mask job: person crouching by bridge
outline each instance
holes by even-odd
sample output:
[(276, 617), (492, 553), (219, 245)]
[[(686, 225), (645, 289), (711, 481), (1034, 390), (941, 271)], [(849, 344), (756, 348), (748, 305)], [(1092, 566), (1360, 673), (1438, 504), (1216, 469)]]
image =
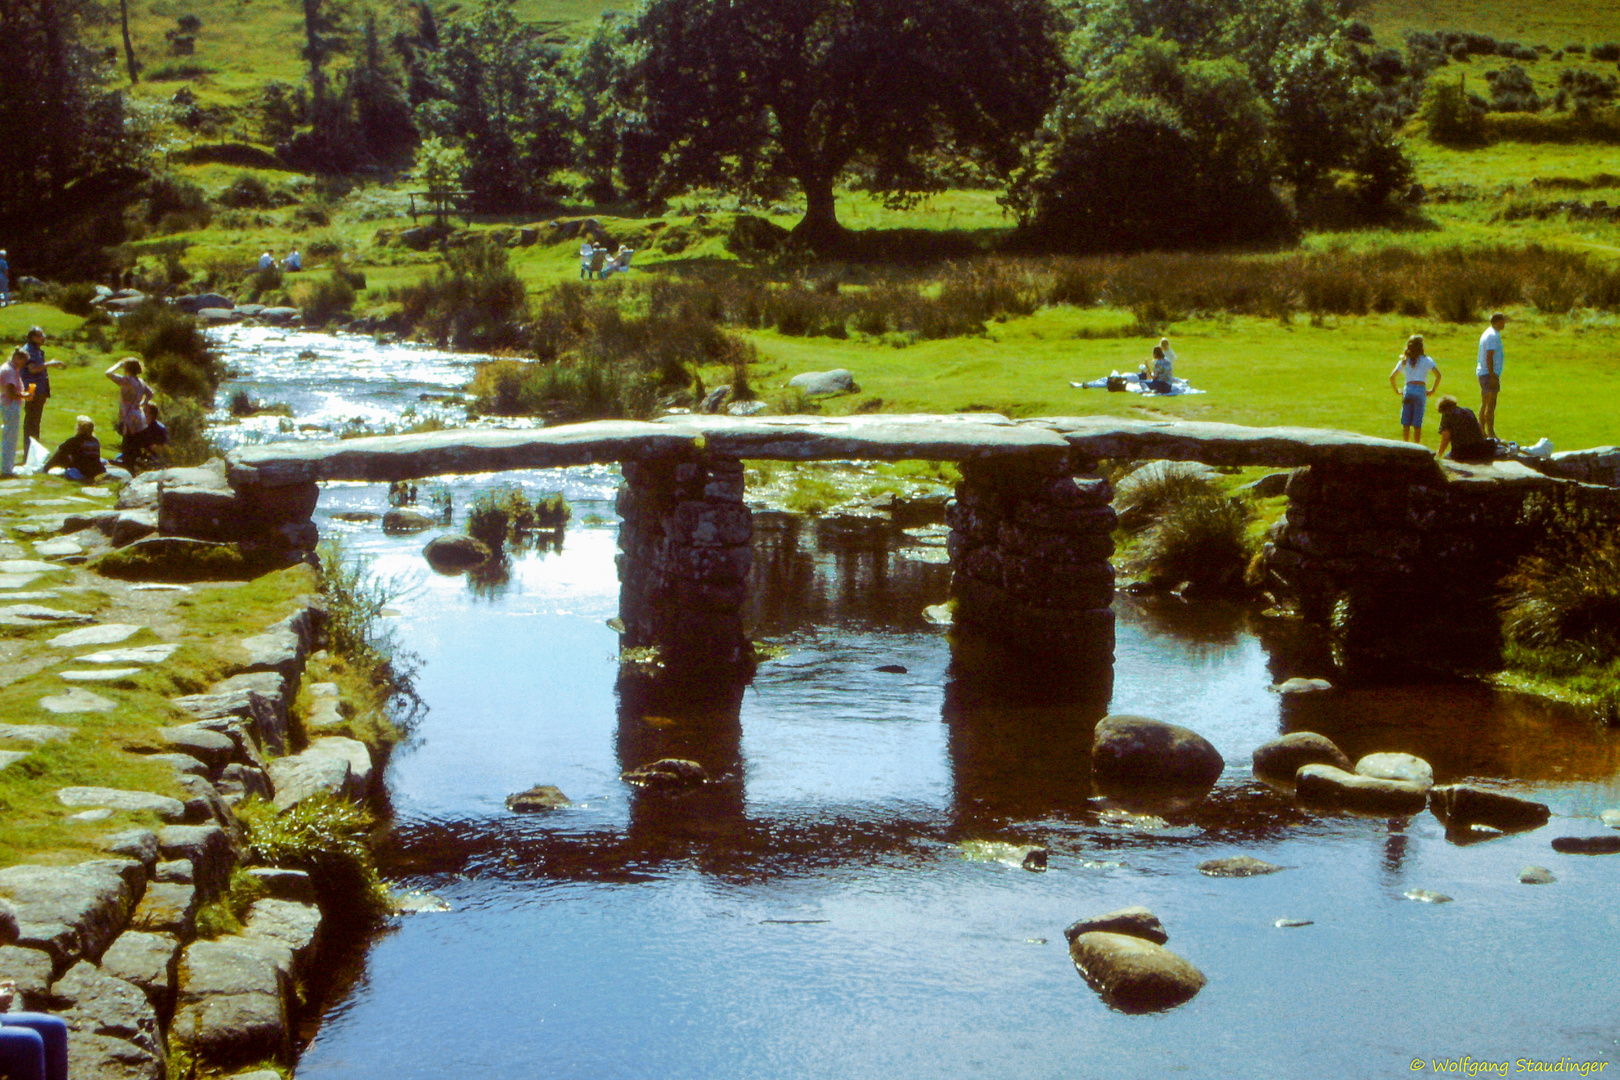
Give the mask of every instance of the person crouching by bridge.
[(84, 483), (94, 482), (107, 469), (101, 457), (101, 446), (94, 433), (94, 421), (89, 416), (81, 415), (77, 417), (77, 432), (58, 446), (44, 466), (45, 471), (58, 467), (65, 469), (63, 475), (68, 479)]
[[(1412, 335), (1389, 377), (1391, 388), (1402, 398), (1401, 421), (1404, 441), (1422, 443), (1421, 429), (1428, 397), (1436, 392), (1441, 380), (1441, 373), (1437, 364), (1425, 354), (1424, 340), (1421, 335)], [(1434, 375), (1433, 386), (1427, 385), (1430, 372)]]
[(1435, 457), (1443, 459), (1449, 446), (1452, 460), (1460, 462), (1486, 462), (1494, 460), (1496, 453), (1495, 441), (1485, 436), (1480, 423), (1473, 411), (1460, 405), (1455, 397), (1449, 394), (1440, 397), (1436, 404), (1440, 417), (1438, 427), (1440, 438)]

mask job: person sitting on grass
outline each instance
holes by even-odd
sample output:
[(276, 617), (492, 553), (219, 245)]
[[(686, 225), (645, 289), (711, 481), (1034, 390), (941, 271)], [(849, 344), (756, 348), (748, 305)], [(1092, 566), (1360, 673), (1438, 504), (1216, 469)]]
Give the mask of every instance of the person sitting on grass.
[(148, 400), (142, 407), (146, 422), (141, 431), (124, 439), (119, 460), (126, 466), (131, 468), (148, 463), (146, 459), (160, 462), (163, 455), (162, 449), (168, 445), (169, 439), (166, 427), (161, 421), (157, 406)]
[(94, 482), (107, 469), (101, 457), (101, 446), (94, 434), (94, 422), (89, 416), (81, 415), (77, 417), (77, 433), (60, 444), (43, 467), (46, 471), (59, 467), (64, 469), (63, 475), (68, 479), (84, 483)]
[(1147, 375), (1146, 385), (1153, 393), (1168, 394), (1172, 392), (1173, 361), (1166, 355), (1163, 347), (1156, 345), (1153, 349), (1150, 369), (1144, 368)]
[(1437, 404), (1440, 437), (1436, 458), (1444, 458), (1449, 447), (1452, 460), (1460, 462), (1485, 462), (1494, 460), (1496, 448), (1494, 440), (1487, 439), (1473, 411), (1460, 405), (1455, 397), (1449, 394), (1439, 397)]

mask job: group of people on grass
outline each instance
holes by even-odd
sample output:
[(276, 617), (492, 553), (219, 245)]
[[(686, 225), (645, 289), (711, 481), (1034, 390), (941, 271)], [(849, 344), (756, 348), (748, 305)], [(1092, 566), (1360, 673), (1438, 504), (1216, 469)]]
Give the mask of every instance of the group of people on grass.
[(273, 269), (279, 266), (286, 271), (293, 272), (302, 271), (301, 253), (294, 248), (279, 265), (271, 253), (267, 251), (261, 254), (258, 261), (258, 269), (262, 271)]
[[(104, 373), (119, 389), (117, 432), (123, 437), (121, 449), (111, 466), (102, 460), (100, 443), (94, 432), (94, 422), (89, 416), (78, 415), (75, 434), (60, 444), (42, 467), (47, 470), (61, 468), (67, 478), (88, 483), (115, 469), (125, 472), (158, 454), (168, 440), (167, 428), (161, 423), (152, 388), (141, 379), (142, 364), (131, 356), (115, 363)], [(0, 476), (12, 476), (18, 463), (19, 443), (26, 459), (27, 447), (39, 439), (44, 407), (51, 394), (49, 369), (66, 367), (61, 361), (47, 358), (44, 352), (45, 331), (37, 326), (30, 329), (26, 340), (0, 368)]]
[(627, 271), (635, 249), (621, 244), (617, 252), (610, 254), (606, 246), (597, 247), (588, 236), (582, 243), (580, 250), (580, 278), (584, 280), (592, 278), (606, 279), (615, 273)]
[[(1477, 462), (1493, 460), (1497, 450), (1495, 419), (1505, 356), (1501, 336), (1507, 321), (1506, 314), (1496, 312), (1481, 335), (1477, 346), (1476, 375), (1481, 390), (1481, 406), (1477, 416), (1450, 394), (1438, 399), (1440, 441), (1436, 456), (1445, 456), (1449, 448), (1452, 460)], [(1442, 374), (1436, 362), (1426, 354), (1422, 335), (1412, 335), (1389, 377), (1390, 385), (1402, 400), (1400, 420), (1404, 441), (1420, 443), (1427, 400), (1438, 391)]]

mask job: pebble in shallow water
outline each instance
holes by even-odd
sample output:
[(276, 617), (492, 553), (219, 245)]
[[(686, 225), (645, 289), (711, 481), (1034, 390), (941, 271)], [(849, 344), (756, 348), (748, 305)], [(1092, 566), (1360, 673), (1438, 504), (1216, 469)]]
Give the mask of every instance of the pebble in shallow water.
[(1197, 865), (1199, 872), (1212, 877), (1246, 877), (1270, 874), (1282, 871), (1286, 868), (1248, 856), (1235, 856), (1227, 858), (1208, 860)]
[(1445, 894), (1429, 890), (1419, 889), (1411, 889), (1402, 894), (1406, 899), (1426, 903), (1438, 904), (1452, 902), (1453, 898)]
[(1518, 880), (1524, 884), (1550, 884), (1555, 883), (1557, 879), (1547, 868), (1536, 866), (1526, 866), (1519, 871)]
[(1287, 928), (1300, 927), (1314, 925), (1314, 920), (1306, 919), (1290, 918), (1284, 917), (1275, 920), (1274, 926), (1278, 928)]

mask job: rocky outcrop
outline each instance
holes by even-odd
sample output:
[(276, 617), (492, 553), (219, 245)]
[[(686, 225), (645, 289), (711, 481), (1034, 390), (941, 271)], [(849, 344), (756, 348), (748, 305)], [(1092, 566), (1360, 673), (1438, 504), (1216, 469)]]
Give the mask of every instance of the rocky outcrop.
[(270, 940), (237, 936), (191, 943), (184, 951), (178, 969), (177, 1005), (172, 1029), (195, 1056), (216, 1066), (229, 1067), (270, 1059), (285, 1063), (291, 1060), (292, 953), (286, 946)]
[(312, 741), (303, 753), (273, 760), (267, 765), (267, 774), (275, 790), (274, 803), (279, 810), (285, 810), (314, 795), (320, 794), (360, 801), (369, 795), (373, 769), (369, 749), (357, 740), (339, 736), (326, 736)]
[(165, 1043), (156, 1011), (142, 989), (82, 960), (50, 987), (52, 1009), (68, 1026), (68, 1053), (72, 1077), (162, 1080), (167, 1076)]
[(636, 787), (645, 789), (671, 791), (682, 790), (701, 786), (708, 782), (708, 772), (698, 763), (682, 759), (665, 758), (623, 772), (620, 778)]
[(1186, 1002), (1196, 995), (1206, 983), (1206, 977), (1187, 960), (1150, 940), (1124, 934), (1093, 931), (1076, 935), (1070, 942), (1070, 954), (1078, 970), (1109, 1005), (1126, 1012), (1148, 1012), (1165, 1010)]
[(468, 536), (456, 535), (434, 537), (423, 549), (423, 556), (433, 569), (442, 574), (456, 575), (482, 565), (492, 557), (492, 551), (480, 541)]
[(511, 811), (522, 813), (541, 812), (563, 807), (572, 806), (571, 802), (561, 790), (551, 785), (538, 785), (525, 791), (508, 796), (504, 803)]
[(1295, 782), (1296, 796), (1300, 802), (1312, 806), (1370, 814), (1407, 816), (1422, 811), (1427, 803), (1427, 789), (1417, 784), (1358, 775), (1327, 765), (1307, 765), (1297, 772)]
[(1294, 732), (1265, 743), (1253, 752), (1253, 771), (1257, 777), (1291, 787), (1299, 769), (1307, 765), (1320, 764), (1330, 765), (1346, 772), (1352, 771), (1352, 764), (1345, 754), (1328, 738), (1312, 732)]

